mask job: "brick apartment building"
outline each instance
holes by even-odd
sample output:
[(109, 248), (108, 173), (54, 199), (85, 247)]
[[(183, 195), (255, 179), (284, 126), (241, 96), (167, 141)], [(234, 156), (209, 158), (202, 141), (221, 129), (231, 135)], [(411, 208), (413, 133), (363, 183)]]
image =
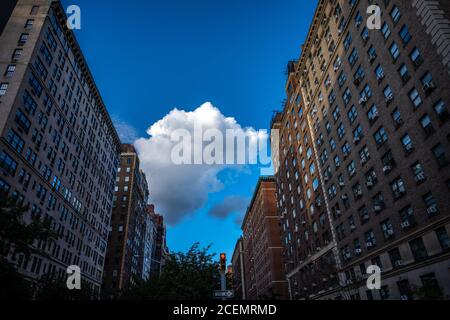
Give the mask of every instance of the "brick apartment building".
[(162, 269), (169, 254), (169, 250), (167, 245), (166, 236), (166, 227), (163, 216), (155, 212), (155, 208), (154, 205), (147, 205), (147, 211), (151, 218), (155, 227), (156, 232), (155, 239), (154, 249), (152, 253), (152, 262), (151, 271), (152, 275), (159, 275)]
[(244, 253), (243, 240), (241, 236), (237, 241), (233, 253), (231, 260), (231, 264), (233, 273), (232, 281), (233, 285), (233, 289), (235, 294), (235, 298), (244, 300), (246, 299), (245, 292), (246, 294), (245, 283), (244, 260)]
[[(450, 99), (450, 36), (442, 31), (450, 27), (449, 14), (450, 7), (447, 1), (379, 1), (382, 14), (381, 30), (369, 30), (366, 26), (366, 12), (370, 1), (340, 1), (320, 0), (299, 60), (288, 65), (287, 100), (283, 111), (274, 117), (271, 127), (280, 129), (279, 146), (272, 154), (279, 155), (276, 175), (279, 211), (282, 217), (285, 264), (292, 299), (410, 299), (419, 297), (424, 290), (445, 297), (450, 297), (450, 174), (448, 158), (450, 151), (449, 103)], [(369, 265), (378, 265), (382, 271), (382, 288), (372, 291), (365, 286), (366, 270)]]
[(262, 177), (259, 180), (249, 207), (244, 218), (242, 225), (243, 236), (242, 238), (243, 248), (244, 270), (245, 286), (245, 299), (252, 300), (269, 298), (276, 299), (285, 299), (288, 297), (287, 288), (287, 282), (284, 273), (282, 259), (282, 249), (280, 237), (280, 219), (277, 213), (275, 181), (272, 177)]
[(135, 285), (137, 280), (144, 280), (149, 279), (153, 247), (156, 240), (154, 236), (156, 227), (147, 210), (147, 205), (149, 193), (145, 175), (140, 168), (140, 162), (135, 148), (129, 144), (123, 144), (120, 156), (120, 162), (116, 182), (110, 233), (106, 258), (103, 287), (105, 294), (131, 286)]
[(81, 268), (83, 287), (87, 286), (98, 293), (101, 285), (112, 207), (114, 183), (120, 148), (120, 141), (78, 44), (72, 31), (67, 29), (65, 11), (58, 1), (36, 0), (2, 0), (0, 15), (0, 188), (7, 191), (22, 202), (30, 205), (30, 211), (26, 216), (26, 221), (43, 220), (50, 222), (53, 230), (59, 235), (59, 240), (35, 243), (35, 247), (44, 251), (43, 255), (34, 254), (29, 258), (12, 253), (8, 258), (16, 265), (18, 270), (30, 279), (37, 279), (46, 275), (65, 280), (67, 265), (77, 265)]

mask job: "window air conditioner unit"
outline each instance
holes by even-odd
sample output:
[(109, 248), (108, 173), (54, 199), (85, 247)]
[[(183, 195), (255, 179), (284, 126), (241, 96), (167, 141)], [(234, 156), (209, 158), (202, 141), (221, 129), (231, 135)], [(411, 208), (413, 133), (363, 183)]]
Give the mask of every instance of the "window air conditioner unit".
[(437, 213), (438, 209), (437, 211), (437, 207), (438, 206), (434, 205), (432, 206), (427, 209), (427, 213), (430, 214)]

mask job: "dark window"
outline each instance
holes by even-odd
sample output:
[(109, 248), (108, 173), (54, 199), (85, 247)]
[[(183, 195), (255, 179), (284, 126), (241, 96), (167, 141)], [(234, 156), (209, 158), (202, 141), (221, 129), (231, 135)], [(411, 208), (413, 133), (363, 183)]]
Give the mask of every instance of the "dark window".
[(0, 155), (0, 167), (4, 169), (7, 172), (12, 175), (14, 175), (16, 171), (17, 167), (17, 163), (10, 155), (3, 151)]
[(400, 31), (399, 33), (400, 37), (402, 40), (404, 45), (408, 44), (411, 40), (412, 38), (409, 31), (408, 27), (405, 24)]
[(409, 242), (410, 247), (414, 257), (416, 261), (421, 261), (425, 260), (428, 256), (428, 254), (424, 244), (422, 238), (418, 238), (414, 240)]
[(438, 239), (443, 250), (445, 251), (450, 249), (450, 240), (449, 235), (445, 227), (443, 227), (436, 229), (435, 232)]

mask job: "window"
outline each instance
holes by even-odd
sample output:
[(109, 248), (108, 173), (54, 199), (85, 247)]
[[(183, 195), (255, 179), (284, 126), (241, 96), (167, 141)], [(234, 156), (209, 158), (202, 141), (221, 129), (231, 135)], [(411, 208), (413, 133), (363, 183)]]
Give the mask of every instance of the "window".
[(365, 233), (366, 244), (366, 248), (369, 249), (373, 248), (376, 244), (375, 236), (373, 231), (371, 230)]
[(430, 117), (428, 115), (424, 115), (420, 120), (420, 123), (425, 132), (427, 136), (431, 135), (435, 131), (433, 125), (432, 125)]
[(29, 30), (32, 29), (34, 23), (34, 19), (28, 19), (25, 24), (24, 28)]
[(404, 181), (399, 177), (400, 178), (395, 179), (390, 185), (393, 193), (394, 199), (397, 200), (403, 196), (406, 192)]
[(367, 117), (368, 117), (370, 123), (372, 124), (378, 119), (379, 115), (377, 107), (375, 104), (373, 104), (367, 113)]
[(411, 169), (415, 180), (417, 184), (421, 183), (426, 180), (426, 177), (421, 164), (418, 162), (417, 162), (411, 166)]
[(444, 226), (435, 230), (436, 235), (439, 241), (443, 251), (449, 250), (450, 248), (450, 239), (447, 231)]
[(416, 88), (413, 88), (409, 93), (409, 97), (415, 108), (417, 108), (421, 106), (423, 102), (419, 94), (419, 93)]
[(354, 83), (357, 87), (360, 84), (365, 77), (365, 73), (363, 68), (361, 67), (363, 66), (359, 66), (357, 70), (354, 75)]
[(406, 65), (407, 64), (402, 64), (398, 71), (401, 78), (404, 84), (405, 83), (411, 78), (409, 71)]
[(42, 93), (43, 89), (43, 88), (40, 82), (34, 74), (31, 74), (30, 78), (29, 79), (29, 83), (32, 89), (33, 89), (33, 93), (37, 95), (39, 98)]
[(382, 127), (374, 134), (374, 138), (376, 142), (377, 146), (381, 146), (382, 145), (387, 141), (388, 141), (388, 137), (383, 127)]
[(395, 62), (397, 60), (400, 55), (400, 52), (398, 46), (394, 41), (392, 45), (391, 45), (389, 50), (390, 50), (391, 55)]
[(356, 119), (358, 115), (356, 107), (353, 105), (350, 110), (349, 110), (347, 114), (349, 119), (350, 123), (353, 123)]
[(23, 95), (23, 105), (25, 109), (30, 115), (34, 115), (37, 108), (37, 104), (36, 103), (29, 93), (28, 91), (25, 91)]
[(14, 149), (20, 154), (22, 151), (24, 146), (24, 142), (21, 138), (14, 130), (10, 129), (8, 132), (7, 138), (8, 142), (11, 146)]
[(337, 146), (335, 141), (332, 137), (329, 142), (331, 150), (332, 151), (334, 151), (335, 150)]
[(341, 72), (338, 78), (338, 82), (340, 87), (342, 87), (345, 83), (347, 79), (347, 77), (344, 71), (341, 71)]
[(355, 200), (357, 200), (362, 197), (363, 193), (361, 185), (359, 183), (355, 184), (352, 188), (352, 189)]
[(405, 134), (401, 139), (402, 145), (404, 149), (407, 154), (411, 153), (414, 149), (414, 147), (411, 139), (409, 135), (407, 134)]
[(373, 206), (373, 208), (376, 214), (377, 214), (385, 209), (386, 206), (383, 194), (380, 192), (372, 198)]
[(347, 171), (350, 177), (354, 176), (356, 173), (356, 166), (354, 161), (351, 161), (347, 167)]
[(441, 144), (437, 144), (432, 150), (433, 153), (440, 167), (446, 166), (448, 163), (447, 159), (446, 158), (445, 151), (444, 147)]
[(367, 162), (370, 158), (370, 154), (368, 149), (367, 146), (365, 146), (360, 150), (359, 154), (361, 161), (362, 164), (368, 163)]
[(377, 56), (376, 49), (372, 46), (372, 48), (371, 46), (367, 52), (370, 64), (371, 63), (377, 58)]
[(17, 168), (17, 163), (10, 155), (3, 151), (0, 155), (0, 167), (2, 168), (8, 173), (14, 176)]
[(402, 260), (400, 252), (398, 248), (394, 248), (396, 249), (393, 249), (388, 252), (391, 263), (394, 269), (396, 269), (402, 266)]
[(40, 6), (38, 5), (33, 5), (30, 12), (30, 15), (36, 15), (38, 13)]
[(360, 28), (359, 27), (362, 23), (363, 22), (363, 18), (360, 12), (359, 11), (356, 13), (355, 20), (355, 24), (356, 28)]
[(411, 287), (409, 282), (406, 278), (405, 280), (398, 281), (397, 284), (400, 295), (400, 300), (413, 300), (413, 295)]
[(335, 156), (334, 161), (336, 168), (339, 168), (341, 164), (341, 160), (340, 160), (339, 156)]
[(336, 106), (335, 109), (334, 109), (332, 114), (334, 121), (337, 121), (340, 117), (340, 110), (338, 106)]
[(433, 81), (433, 77), (432, 77), (431, 73), (427, 72), (421, 79), (421, 81), (423, 85), (423, 89), (426, 95), (429, 96), (436, 88), (436, 86)]
[(14, 74), (16, 69), (16, 65), (8, 65), (7, 69), (5, 73), (5, 76), (8, 77), (12, 77)]
[(361, 102), (365, 102), (369, 100), (372, 96), (372, 92), (370, 87), (367, 83), (364, 88), (360, 93), (360, 100)]
[(34, 66), (36, 69), (38, 73), (44, 81), (47, 79), (48, 72), (41, 60), (42, 59), (37, 58), (34, 62)]
[(389, 219), (387, 219), (381, 223), (381, 228), (383, 232), (383, 237), (384, 235), (385, 240), (387, 240), (391, 238), (395, 235), (393, 227)]
[(410, 58), (411, 60), (414, 64), (416, 68), (420, 66), (423, 62), (423, 58), (420, 52), (417, 48), (414, 48), (410, 55)]
[(391, 151), (389, 151), (382, 156), (383, 170), (385, 174), (388, 174), (396, 164), (396, 163), (392, 155)]
[(27, 42), (29, 34), (27, 33), (22, 33), (19, 39), (19, 45), (23, 45)]
[(394, 5), (394, 6), (390, 13), (392, 19), (395, 25), (398, 21), (399, 21), (401, 17), (401, 13), (397, 6)]
[(21, 60), (20, 59), (22, 56), (23, 50), (21, 49), (15, 49), (13, 55), (12, 59), (15, 61)]
[(344, 40), (344, 46), (346, 52), (349, 48), (352, 42), (352, 37), (350, 31), (346, 36)]
[(45, 44), (46, 43), (42, 43), (42, 45), (40, 49), (40, 51), (42, 54), (44, 58), (48, 65), (51, 65), (53, 58), (49, 50)]
[(439, 100), (433, 107), (433, 108), (441, 121), (445, 121), (449, 118), (449, 114), (443, 101), (444, 100)]
[(345, 142), (343, 146), (342, 147), (342, 153), (344, 156), (344, 158), (347, 158), (350, 154), (351, 151), (352, 153), (352, 148), (348, 142)]
[(387, 40), (391, 34), (390, 28), (389, 27), (387, 23), (385, 22), (382, 27), (381, 29), (381, 33), (382, 33), (384, 39)]
[(427, 214), (431, 217), (435, 215), (439, 214), (439, 212), (436, 201), (431, 193), (427, 193), (427, 194), (423, 196), (423, 200), (425, 204)]
[(57, 47), (57, 43), (51, 32), (49, 28), (46, 31), (46, 36), (47, 42), (50, 47), (53, 51), (56, 51)]
[(400, 31), (399, 33), (400, 37), (402, 40), (404, 45), (407, 45), (410, 41), (412, 38), (409, 31), (408, 27), (405, 24)]
[(345, 133), (345, 128), (342, 122), (337, 129), (337, 131), (339, 139), (342, 139), (344, 137)]
[(354, 129), (353, 133), (354, 143), (357, 144), (358, 144), (362, 137), (364, 136), (363, 131), (361, 125), (359, 125)]
[(409, 242), (410, 247), (414, 257), (416, 261), (422, 261), (428, 257), (428, 254), (424, 244), (422, 238), (418, 238), (414, 240)]
[(401, 115), (401, 114), (397, 107), (391, 114), (391, 116), (394, 122), (395, 127), (398, 129), (404, 123), (402, 118)]
[(2, 96), (6, 95), (6, 94), (8, 87), (8, 83), (0, 83), (0, 96)]
[(348, 56), (348, 60), (349, 62), (351, 67), (353, 67), (358, 60), (358, 52), (356, 48), (354, 48), (351, 53), (349, 57)]
[(380, 80), (384, 79), (385, 75), (383, 69), (381, 65), (378, 65), (375, 70), (375, 73), (378, 81), (382, 81)]
[(24, 133), (28, 133), (31, 126), (31, 123), (21, 110), (18, 110), (16, 114), (15, 119), (16, 123), (26, 132)]
[(370, 36), (369, 35), (369, 29), (366, 27), (365, 26), (362, 32), (361, 31), (361, 36), (365, 44), (368, 41)]
[(407, 230), (408, 229), (415, 224), (414, 212), (411, 206), (408, 206), (399, 211), (400, 219), (401, 223), (401, 227), (403, 230)]
[(427, 274), (420, 277), (423, 285), (424, 289), (432, 295), (436, 297), (435, 300), (436, 300), (442, 296), (442, 292), (436, 279), (436, 277), (434, 273), (429, 273), (431, 274)]
[(345, 105), (346, 105), (350, 102), (351, 98), (352, 97), (351, 92), (349, 88), (347, 88), (344, 93), (343, 96), (343, 100)]
[(384, 88), (383, 93), (385, 97), (385, 100), (387, 104), (391, 103), (393, 101), (394, 97), (391, 87), (389, 85)]

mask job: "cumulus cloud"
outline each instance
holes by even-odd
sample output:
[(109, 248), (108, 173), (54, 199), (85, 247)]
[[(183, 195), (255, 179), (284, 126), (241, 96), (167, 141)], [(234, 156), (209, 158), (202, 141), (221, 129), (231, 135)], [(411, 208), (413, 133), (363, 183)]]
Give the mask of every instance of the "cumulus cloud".
[(224, 219), (236, 213), (238, 216), (242, 216), (246, 209), (249, 203), (249, 199), (238, 195), (229, 196), (224, 198), (224, 200), (220, 203), (215, 204), (208, 212), (209, 215), (217, 218)]
[[(162, 119), (153, 124), (148, 130), (149, 138), (138, 138), (134, 144), (139, 154), (141, 165), (148, 179), (150, 195), (150, 199), (164, 216), (169, 224), (174, 225), (191, 216), (206, 204), (209, 193), (218, 192), (224, 188), (224, 184), (218, 177), (219, 173), (227, 169), (235, 170), (241, 170), (242, 166), (222, 164), (184, 164), (178, 165), (174, 163), (172, 152), (174, 148), (180, 142), (173, 139), (173, 133), (183, 131), (194, 135), (195, 127), (201, 126), (203, 132), (212, 129), (225, 135), (226, 129), (238, 134), (245, 134), (251, 137), (249, 145), (267, 137), (251, 128), (242, 128), (234, 118), (224, 116), (219, 109), (207, 102), (193, 111), (174, 109)], [(204, 148), (208, 143), (192, 139), (192, 148)], [(216, 154), (220, 156), (226, 156), (227, 149), (223, 148), (222, 150), (216, 150)]]
[(112, 121), (122, 143), (134, 143), (138, 138), (138, 134), (135, 128), (123, 121), (117, 117), (112, 117)]

